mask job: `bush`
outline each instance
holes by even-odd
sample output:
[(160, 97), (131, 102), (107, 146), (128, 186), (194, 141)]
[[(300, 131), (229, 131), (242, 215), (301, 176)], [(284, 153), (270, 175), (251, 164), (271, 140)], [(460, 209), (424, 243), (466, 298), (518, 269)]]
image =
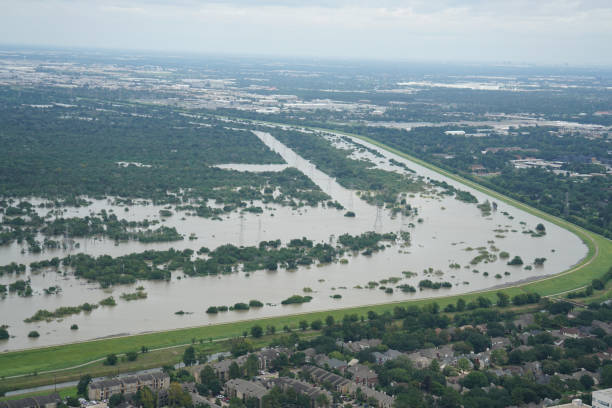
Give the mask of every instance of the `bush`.
[(261, 301), (257, 300), (250, 300), (249, 305), (251, 307), (263, 307), (264, 305)]
[(206, 311), (207, 314), (214, 314), (218, 313), (218, 308), (215, 306), (210, 306)]
[(71, 324), (70, 330), (78, 330), (79, 328), (77, 324), (73, 324), (72, 326)]
[(245, 303), (240, 302), (238, 303), (237, 303), (233, 306), (234, 310), (249, 310), (249, 305)]
[(126, 355), (128, 361), (135, 361), (137, 359), (138, 355), (136, 351), (129, 351), (131, 352), (127, 352)]
[(523, 261), (520, 256), (515, 256), (512, 260), (507, 263), (507, 265), (515, 265), (513, 266), (523, 265)]
[(263, 329), (261, 326), (257, 325), (256, 325), (252, 327), (251, 327), (250, 331), (252, 336), (255, 338), (259, 338), (262, 337), (263, 333)]
[(39, 332), (35, 331), (30, 331), (28, 335), (29, 338), (36, 338), (40, 337), (40, 336)]
[(109, 354), (103, 363), (104, 365), (113, 366), (117, 364), (118, 360), (117, 356), (114, 354)]
[(5, 340), (9, 338), (9, 333), (6, 327), (0, 327), (0, 340)]
[(596, 290), (603, 290), (605, 286), (604, 282), (602, 280), (598, 279), (593, 279), (592, 282), (592, 287)]

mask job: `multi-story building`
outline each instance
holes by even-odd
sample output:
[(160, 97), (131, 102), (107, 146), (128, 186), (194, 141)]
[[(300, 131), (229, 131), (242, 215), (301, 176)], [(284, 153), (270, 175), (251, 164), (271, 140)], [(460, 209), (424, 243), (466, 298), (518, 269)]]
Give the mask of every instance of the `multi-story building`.
[(116, 394), (135, 394), (140, 388), (147, 387), (155, 392), (168, 389), (170, 385), (170, 377), (165, 373), (159, 372), (142, 375), (92, 382), (89, 386), (88, 396), (90, 400), (105, 400)]

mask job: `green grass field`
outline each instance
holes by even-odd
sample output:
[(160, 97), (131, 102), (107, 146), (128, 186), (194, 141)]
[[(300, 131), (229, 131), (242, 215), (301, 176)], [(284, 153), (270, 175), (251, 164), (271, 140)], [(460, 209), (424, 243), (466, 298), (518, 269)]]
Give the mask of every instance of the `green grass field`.
[[(133, 350), (138, 350), (143, 346), (153, 349), (188, 344), (194, 339), (198, 340), (221, 339), (239, 336), (255, 324), (264, 326), (273, 325), (279, 330), (286, 326), (296, 328), (300, 320), (311, 321), (324, 318), (329, 315), (340, 318), (346, 314), (365, 315), (369, 309), (380, 313), (401, 305), (423, 305), (435, 301), (443, 307), (447, 304), (454, 303), (460, 297), (468, 301), (479, 296), (494, 298), (497, 289), (457, 296), (396, 302), (327, 311), (229, 323), (115, 338), (13, 352), (0, 353), (0, 388), (17, 388), (25, 377), (18, 381), (6, 377), (38, 373), (37, 377), (42, 377), (45, 371), (64, 369), (93, 361), (102, 358), (111, 353), (123, 353)], [(509, 287), (501, 289), (510, 296), (524, 292), (537, 292), (543, 296), (552, 296), (588, 285), (592, 279), (603, 275), (612, 264), (612, 241), (556, 217), (550, 215), (448, 172), (370, 139), (349, 134), (379, 146), (498, 199), (567, 229), (579, 236), (588, 247), (588, 254), (580, 263), (569, 270), (541, 280)], [(85, 373), (91, 366), (70, 370), (73, 377), (79, 373)], [(160, 357), (159, 361), (150, 361), (151, 367), (165, 359)]]

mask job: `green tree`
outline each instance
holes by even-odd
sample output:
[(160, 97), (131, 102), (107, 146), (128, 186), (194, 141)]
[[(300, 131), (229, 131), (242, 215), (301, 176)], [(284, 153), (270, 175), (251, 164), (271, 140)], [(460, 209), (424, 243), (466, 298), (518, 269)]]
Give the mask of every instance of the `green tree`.
[(491, 359), (494, 364), (499, 365), (503, 365), (507, 363), (508, 361), (508, 357), (507, 353), (505, 349), (496, 349), (492, 351), (491, 355)]
[(137, 359), (138, 355), (136, 351), (130, 351), (126, 353), (126, 358), (127, 356), (128, 361), (135, 361)]
[(155, 408), (156, 406), (157, 398), (155, 394), (146, 386), (139, 389), (135, 395), (135, 399), (139, 404), (142, 408)]
[(497, 306), (502, 307), (507, 307), (510, 303), (510, 299), (508, 295), (502, 292), (497, 292), (497, 296), (498, 298), (497, 302)]
[(242, 374), (241, 370), (238, 364), (235, 361), (231, 363), (229, 367), (229, 378), (232, 379), (239, 378), (243, 375)]
[(457, 368), (462, 371), (467, 371), (470, 369), (471, 365), (468, 359), (466, 358), (460, 358), (457, 362)]
[(334, 317), (332, 315), (328, 315), (325, 320), (327, 328), (328, 327), (330, 327), (334, 325), (335, 321), (334, 322)]
[(612, 387), (612, 365), (608, 364), (603, 366), (602, 371), (601, 377), (602, 379), (602, 385), (606, 387)]
[(244, 369), (247, 377), (253, 377), (257, 375), (259, 368), (259, 360), (255, 354), (250, 354), (247, 358), (246, 363), (245, 361)]
[(592, 377), (589, 375), (585, 374), (581, 376), (579, 380), (585, 390), (590, 390), (593, 385), (594, 385), (594, 381)]
[(329, 406), (330, 401), (326, 394), (320, 393), (315, 399), (315, 406), (318, 407), (325, 407)]
[(173, 381), (170, 385), (168, 392), (168, 405), (171, 407), (192, 407), (192, 400), (191, 396), (188, 392), (184, 391), (180, 384)]
[(321, 320), (318, 319), (311, 322), (311, 329), (314, 330), (321, 330), (323, 324)]
[(109, 399), (108, 405), (112, 408), (117, 406), (123, 402), (125, 401), (124, 395), (122, 394), (113, 394)]
[(218, 377), (211, 366), (207, 365), (200, 371), (200, 377), (201, 387), (198, 387), (198, 392), (202, 395), (217, 395), (221, 392), (222, 388)]
[(487, 377), (483, 372), (479, 371), (472, 371), (465, 377), (461, 381), (462, 385), (466, 387), (471, 389), (477, 387), (484, 387), (489, 385), (489, 381)]
[(302, 331), (305, 331), (308, 327), (308, 322), (306, 320), (302, 320), (299, 322), (299, 326)]
[(81, 376), (77, 385), (77, 395), (84, 398), (88, 398), (88, 390), (89, 382), (90, 384), (92, 377), (88, 374), (84, 374), (86, 375)]
[(251, 335), (255, 338), (259, 338), (262, 337), (263, 333), (263, 328), (259, 325), (254, 325), (256, 326), (252, 326), (250, 330)]
[(104, 362), (104, 365), (108, 365), (113, 366), (117, 364), (118, 360), (116, 354), (108, 354)]
[(229, 402), (229, 408), (245, 408), (245, 405), (242, 400), (236, 397), (232, 397)]
[(0, 326), (0, 340), (5, 340), (9, 338), (9, 333), (6, 327), (4, 326)]
[(182, 359), (185, 366), (190, 366), (195, 364), (196, 362), (195, 350), (193, 346), (190, 346), (185, 349)]

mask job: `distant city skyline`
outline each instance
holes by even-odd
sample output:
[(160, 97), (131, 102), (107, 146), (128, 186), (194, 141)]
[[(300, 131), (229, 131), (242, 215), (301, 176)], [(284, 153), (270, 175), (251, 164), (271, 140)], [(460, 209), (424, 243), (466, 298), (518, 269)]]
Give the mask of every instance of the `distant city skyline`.
[(591, 65), (612, 65), (612, 3), (604, 0), (553, 0), (529, 1), (473, 0), (349, 1), (315, 0), (311, 1), (251, 0), (210, 1), (206, 0), (96, 0), (86, 1), (64, 0), (11, 0), (3, 2), (0, 18), (0, 43), (25, 46), (76, 47), (172, 52), (240, 54), (248, 55), (414, 61)]

